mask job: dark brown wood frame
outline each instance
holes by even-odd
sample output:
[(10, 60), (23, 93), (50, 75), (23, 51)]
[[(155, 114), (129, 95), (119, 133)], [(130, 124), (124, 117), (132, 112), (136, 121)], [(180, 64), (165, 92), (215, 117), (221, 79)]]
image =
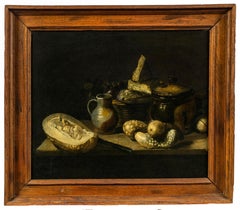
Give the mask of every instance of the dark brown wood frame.
[[(6, 6), (5, 15), (5, 36), (6, 40), (5, 59), (5, 205), (56, 204), (169, 204), (192, 203), (231, 203), (233, 198), (234, 142), (234, 65), (235, 27), (235, 5), (186, 5), (184, 6), (97, 6), (91, 7), (83, 6)], [(90, 30), (204, 30), (209, 30), (210, 38), (209, 43), (209, 126), (208, 177), (204, 178), (184, 179), (91, 179), (83, 180), (79, 179), (59, 180), (31, 180), (31, 32), (52, 30), (57, 31)]]

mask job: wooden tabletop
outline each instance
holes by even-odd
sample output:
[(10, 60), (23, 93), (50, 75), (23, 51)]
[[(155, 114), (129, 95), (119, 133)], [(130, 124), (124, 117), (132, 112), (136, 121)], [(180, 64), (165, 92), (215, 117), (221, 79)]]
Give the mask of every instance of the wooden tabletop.
[[(166, 149), (164, 148), (152, 149), (148, 149), (143, 147), (135, 141), (133, 141), (129, 138), (123, 133), (109, 134), (110, 135), (102, 134), (98, 135), (99, 139), (96, 147), (92, 150), (85, 154), (98, 155), (106, 155), (110, 154), (121, 155), (125, 155), (129, 153), (134, 154), (138, 154), (161, 155), (184, 155), (207, 154), (207, 135), (194, 132), (184, 136), (184, 139), (178, 144), (174, 147)], [(42, 143), (36, 150), (37, 154), (63, 155), (80, 155), (80, 153), (72, 153), (63, 151), (58, 149), (47, 137)]]

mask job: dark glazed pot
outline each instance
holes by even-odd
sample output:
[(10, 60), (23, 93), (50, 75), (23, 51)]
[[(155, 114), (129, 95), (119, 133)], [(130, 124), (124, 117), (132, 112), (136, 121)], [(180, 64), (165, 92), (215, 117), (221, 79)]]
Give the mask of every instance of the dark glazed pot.
[(196, 106), (193, 89), (175, 84), (176, 83), (170, 83), (166, 84), (162, 83), (153, 89), (153, 103), (150, 110), (150, 118), (153, 120), (158, 120), (176, 125), (184, 134), (191, 125), (190, 125), (192, 121), (195, 116), (196, 110)]

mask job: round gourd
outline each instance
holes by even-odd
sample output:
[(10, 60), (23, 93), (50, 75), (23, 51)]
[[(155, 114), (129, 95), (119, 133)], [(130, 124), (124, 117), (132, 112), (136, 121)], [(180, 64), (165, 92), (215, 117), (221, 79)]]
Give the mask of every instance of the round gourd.
[(123, 131), (127, 136), (133, 140), (134, 140), (134, 136), (136, 132), (140, 131), (142, 132), (146, 132), (147, 128), (147, 124), (142, 121), (136, 120), (128, 120), (130, 121), (126, 121), (123, 125)]

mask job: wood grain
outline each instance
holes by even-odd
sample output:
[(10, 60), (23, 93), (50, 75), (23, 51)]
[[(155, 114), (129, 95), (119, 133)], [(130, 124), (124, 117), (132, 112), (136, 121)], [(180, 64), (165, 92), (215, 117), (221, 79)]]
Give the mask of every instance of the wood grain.
[[(191, 27), (189, 24), (189, 15), (183, 15), (179, 14), (173, 15), (151, 14), (145, 15), (139, 14), (129, 14), (131, 15), (119, 14), (106, 15), (100, 14), (94, 14), (94, 16), (84, 15), (77, 16), (75, 15), (71, 15), (65, 16), (59, 15), (53, 16), (55, 17), (45, 15), (23, 16), (18, 17), (33, 30), (39, 30), (37, 29), (46, 30), (50, 29), (53, 30), (68, 30), (70, 29), (81, 30), (91, 29), (98, 30), (120, 29), (124, 30), (129, 29), (133, 30), (142, 29), (168, 29), (187, 28)], [(206, 29), (210, 27), (219, 20), (221, 16), (218, 14), (213, 14), (209, 15), (205, 14), (195, 14), (191, 16), (191, 20), (192, 28), (199, 29)], [(66, 22), (70, 24), (66, 26)], [(41, 22), (41, 25), (38, 23)]]
[[(191, 203), (227, 203), (232, 202), (233, 195), (234, 131), (234, 68), (235, 22), (235, 5), (188, 5), (184, 6), (96, 6), (90, 7), (38, 6), (6, 6), (5, 13), (5, 103), (5, 205), (59, 204), (168, 204)], [(139, 180), (130, 179), (112, 180), (70, 180), (31, 180), (31, 32), (35, 30), (50, 30), (54, 31), (69, 30), (90, 30), (204, 30), (208, 30), (210, 35), (209, 48), (209, 139), (208, 177), (201, 179), (163, 179), (155, 180), (151, 179)]]
[(9, 199), (16, 196), (17, 192), (30, 180), (30, 175), (31, 171), (29, 169), (31, 165), (31, 115), (30, 109), (31, 101), (30, 96), (31, 82), (30, 73), (31, 69), (30, 50), (30, 31), (12, 14), (10, 13), (6, 15), (10, 18), (11, 25), (9, 28), (6, 24), (6, 35), (10, 35), (10, 39), (6, 41), (8, 44), (6, 48), (6, 58), (8, 53), (10, 53), (9, 59), (6, 59), (5, 82), (6, 87), (5, 96), (5, 137), (5, 146), (6, 156), (5, 160), (6, 180), (5, 185), (6, 189), (6, 193), (10, 190), (12, 194), (8, 193)]
[(17, 198), (12, 201), (12, 204), (19, 205), (32, 203), (37, 204), (121, 204), (170, 204), (193, 203), (193, 201), (197, 203), (207, 203), (216, 201), (221, 202), (226, 202), (226, 199), (221, 194), (219, 190), (210, 184), (179, 184), (157, 185), (158, 184), (146, 185), (139, 184), (131, 185), (127, 184), (117, 185), (91, 185), (70, 185), (28, 186), (24, 187)]
[(213, 84), (209, 90), (209, 101), (209, 135), (209, 178), (221, 189), (226, 196), (232, 197), (232, 190), (228, 187), (233, 185), (233, 157), (234, 147), (233, 142), (234, 136), (234, 105), (232, 104), (234, 100), (234, 55), (233, 51), (234, 41), (234, 27), (235, 23), (231, 16), (235, 13), (234, 9), (223, 16), (221, 20), (210, 31), (210, 60), (209, 58), (210, 65), (209, 84)]

